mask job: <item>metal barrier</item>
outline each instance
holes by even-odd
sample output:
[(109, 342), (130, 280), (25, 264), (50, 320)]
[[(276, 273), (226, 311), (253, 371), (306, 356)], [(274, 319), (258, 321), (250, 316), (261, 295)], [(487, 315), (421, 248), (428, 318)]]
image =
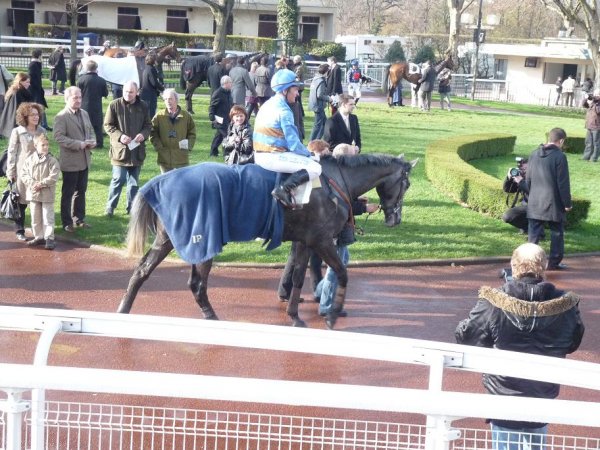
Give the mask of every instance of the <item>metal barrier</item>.
[[(41, 332), (33, 365), (0, 364), (0, 387), (8, 396), (1, 403), (4, 450), (20, 449), (23, 437), (32, 450), (74, 448), (271, 448), (280, 448), (283, 441), (287, 448), (363, 448), (368, 449), (413, 448), (428, 450), (447, 450), (456, 439), (465, 449), (480, 448), (490, 439), (487, 432), (467, 444), (461, 430), (452, 427), (452, 421), (462, 417), (495, 417), (499, 419), (523, 420), (600, 427), (600, 403), (509, 397), (442, 391), (445, 368), (534, 379), (600, 391), (600, 364), (436, 342), (354, 333), (304, 329), (243, 323), (217, 322), (188, 319), (32, 308), (0, 307), (0, 329)], [(429, 390), (381, 387), (150, 372), (46, 366), (47, 356), (53, 339), (59, 333), (104, 337), (113, 337), (298, 352), (429, 366)], [(332, 419), (206, 411), (173, 410), (156, 408), (45, 401), (45, 390), (140, 395), (157, 397), (199, 399), (279, 405), (290, 405), (426, 415), (426, 423), (409, 425), (363, 421), (337, 421)], [(583, 448), (563, 436), (555, 438), (572, 449)], [(578, 442), (597, 449), (598, 440), (574, 438)], [(32, 390), (32, 400), (25, 400), (23, 393)], [(25, 423), (28, 427), (27, 435), (21, 430)]]

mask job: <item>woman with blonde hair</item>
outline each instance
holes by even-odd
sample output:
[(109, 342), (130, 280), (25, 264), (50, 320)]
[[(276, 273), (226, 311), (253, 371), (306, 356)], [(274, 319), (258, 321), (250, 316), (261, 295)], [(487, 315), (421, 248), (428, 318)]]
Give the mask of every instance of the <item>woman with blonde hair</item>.
[(16, 184), (16, 189), (20, 197), (19, 201), (21, 212), (21, 218), (15, 221), (15, 230), (17, 239), (21, 241), (26, 241), (25, 232), (25, 211), (27, 206), (26, 195), (27, 194), (26, 187), (19, 175), (26, 159), (30, 155), (35, 151), (34, 142), (34, 138), (47, 132), (40, 124), (41, 118), (44, 112), (43, 106), (35, 103), (26, 102), (18, 106), (16, 113), (16, 121), (18, 126), (13, 129), (10, 135), (8, 148), (7, 167), (7, 177), (9, 181)]
[(7, 90), (4, 97), (5, 105), (0, 116), (0, 135), (8, 138), (16, 124), (15, 119), (17, 108), (21, 103), (33, 101), (33, 97), (29, 90), (30, 82), (30, 78), (28, 74), (23, 72), (18, 72), (13, 81)]

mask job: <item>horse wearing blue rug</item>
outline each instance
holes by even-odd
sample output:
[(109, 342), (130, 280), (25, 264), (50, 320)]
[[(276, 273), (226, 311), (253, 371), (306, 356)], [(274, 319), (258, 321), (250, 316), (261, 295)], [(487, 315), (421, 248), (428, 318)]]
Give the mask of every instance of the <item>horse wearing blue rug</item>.
[(323, 188), (313, 189), (309, 203), (301, 209), (293, 210), (284, 209), (272, 199), (270, 193), (274, 187), (277, 174), (252, 164), (243, 166), (228, 166), (216, 163), (205, 163), (176, 170), (157, 176), (141, 188), (133, 204), (127, 241), (130, 254), (142, 254), (149, 231), (156, 232), (155, 241), (136, 267), (118, 309), (121, 314), (130, 312), (137, 293), (146, 279), (174, 247), (185, 262), (191, 263), (191, 273), (188, 284), (206, 319), (218, 319), (207, 296), (207, 283), (213, 259), (227, 242), (252, 240), (258, 237), (265, 239), (268, 250), (275, 248), (283, 241), (295, 241), (293, 288), (287, 310), (294, 326), (306, 326), (298, 315), (298, 303), (310, 249), (314, 250), (336, 273), (339, 285), (332, 311), (326, 318), (327, 327), (333, 328), (337, 319), (337, 313), (343, 309), (347, 283), (347, 272), (337, 254), (334, 239), (352, 216), (350, 201), (376, 187), (387, 226), (395, 226), (400, 223), (404, 195), (410, 184), (408, 176), (417, 161), (407, 162), (402, 158), (385, 155), (361, 155), (348, 157), (322, 159), (323, 171), (322, 180)]

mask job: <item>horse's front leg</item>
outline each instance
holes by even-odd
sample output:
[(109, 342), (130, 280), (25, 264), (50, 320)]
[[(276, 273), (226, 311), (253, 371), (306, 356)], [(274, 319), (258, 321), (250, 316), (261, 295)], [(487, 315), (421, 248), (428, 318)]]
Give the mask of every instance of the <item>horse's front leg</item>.
[(335, 274), (337, 278), (337, 287), (333, 304), (327, 313), (326, 324), (329, 329), (333, 329), (337, 320), (339, 313), (343, 310), (346, 294), (347, 283), (348, 279), (346, 267), (340, 257), (336, 247), (331, 240), (331, 242), (313, 250), (319, 254), (323, 260)]
[(168, 236), (161, 228), (157, 233), (155, 240), (150, 249), (142, 258), (135, 269), (129, 283), (126, 291), (117, 310), (118, 313), (129, 313), (138, 292), (141, 287), (156, 267), (160, 264), (173, 248), (173, 245)]
[(292, 320), (292, 326), (299, 327), (306, 327), (306, 323), (299, 318), (298, 307), (301, 291), (304, 280), (310, 252), (306, 245), (300, 242), (294, 242), (290, 256), (293, 260), (293, 269), (292, 282), (293, 286), (291, 292), (287, 307), (287, 313)]
[(208, 277), (212, 267), (212, 258), (198, 266), (192, 265), (190, 277), (188, 283), (196, 301), (200, 307), (204, 315), (204, 318), (210, 320), (219, 320), (213, 309), (209, 301), (207, 293), (207, 287)]

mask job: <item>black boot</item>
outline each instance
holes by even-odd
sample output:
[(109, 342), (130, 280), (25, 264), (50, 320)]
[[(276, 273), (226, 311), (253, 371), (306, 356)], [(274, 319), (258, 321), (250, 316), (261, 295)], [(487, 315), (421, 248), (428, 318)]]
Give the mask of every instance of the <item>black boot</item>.
[(281, 184), (274, 189), (271, 193), (273, 197), (281, 202), (285, 207), (292, 208), (296, 207), (296, 202), (291, 192), (295, 188), (304, 183), (309, 181), (309, 174), (304, 168), (298, 171), (293, 173)]

